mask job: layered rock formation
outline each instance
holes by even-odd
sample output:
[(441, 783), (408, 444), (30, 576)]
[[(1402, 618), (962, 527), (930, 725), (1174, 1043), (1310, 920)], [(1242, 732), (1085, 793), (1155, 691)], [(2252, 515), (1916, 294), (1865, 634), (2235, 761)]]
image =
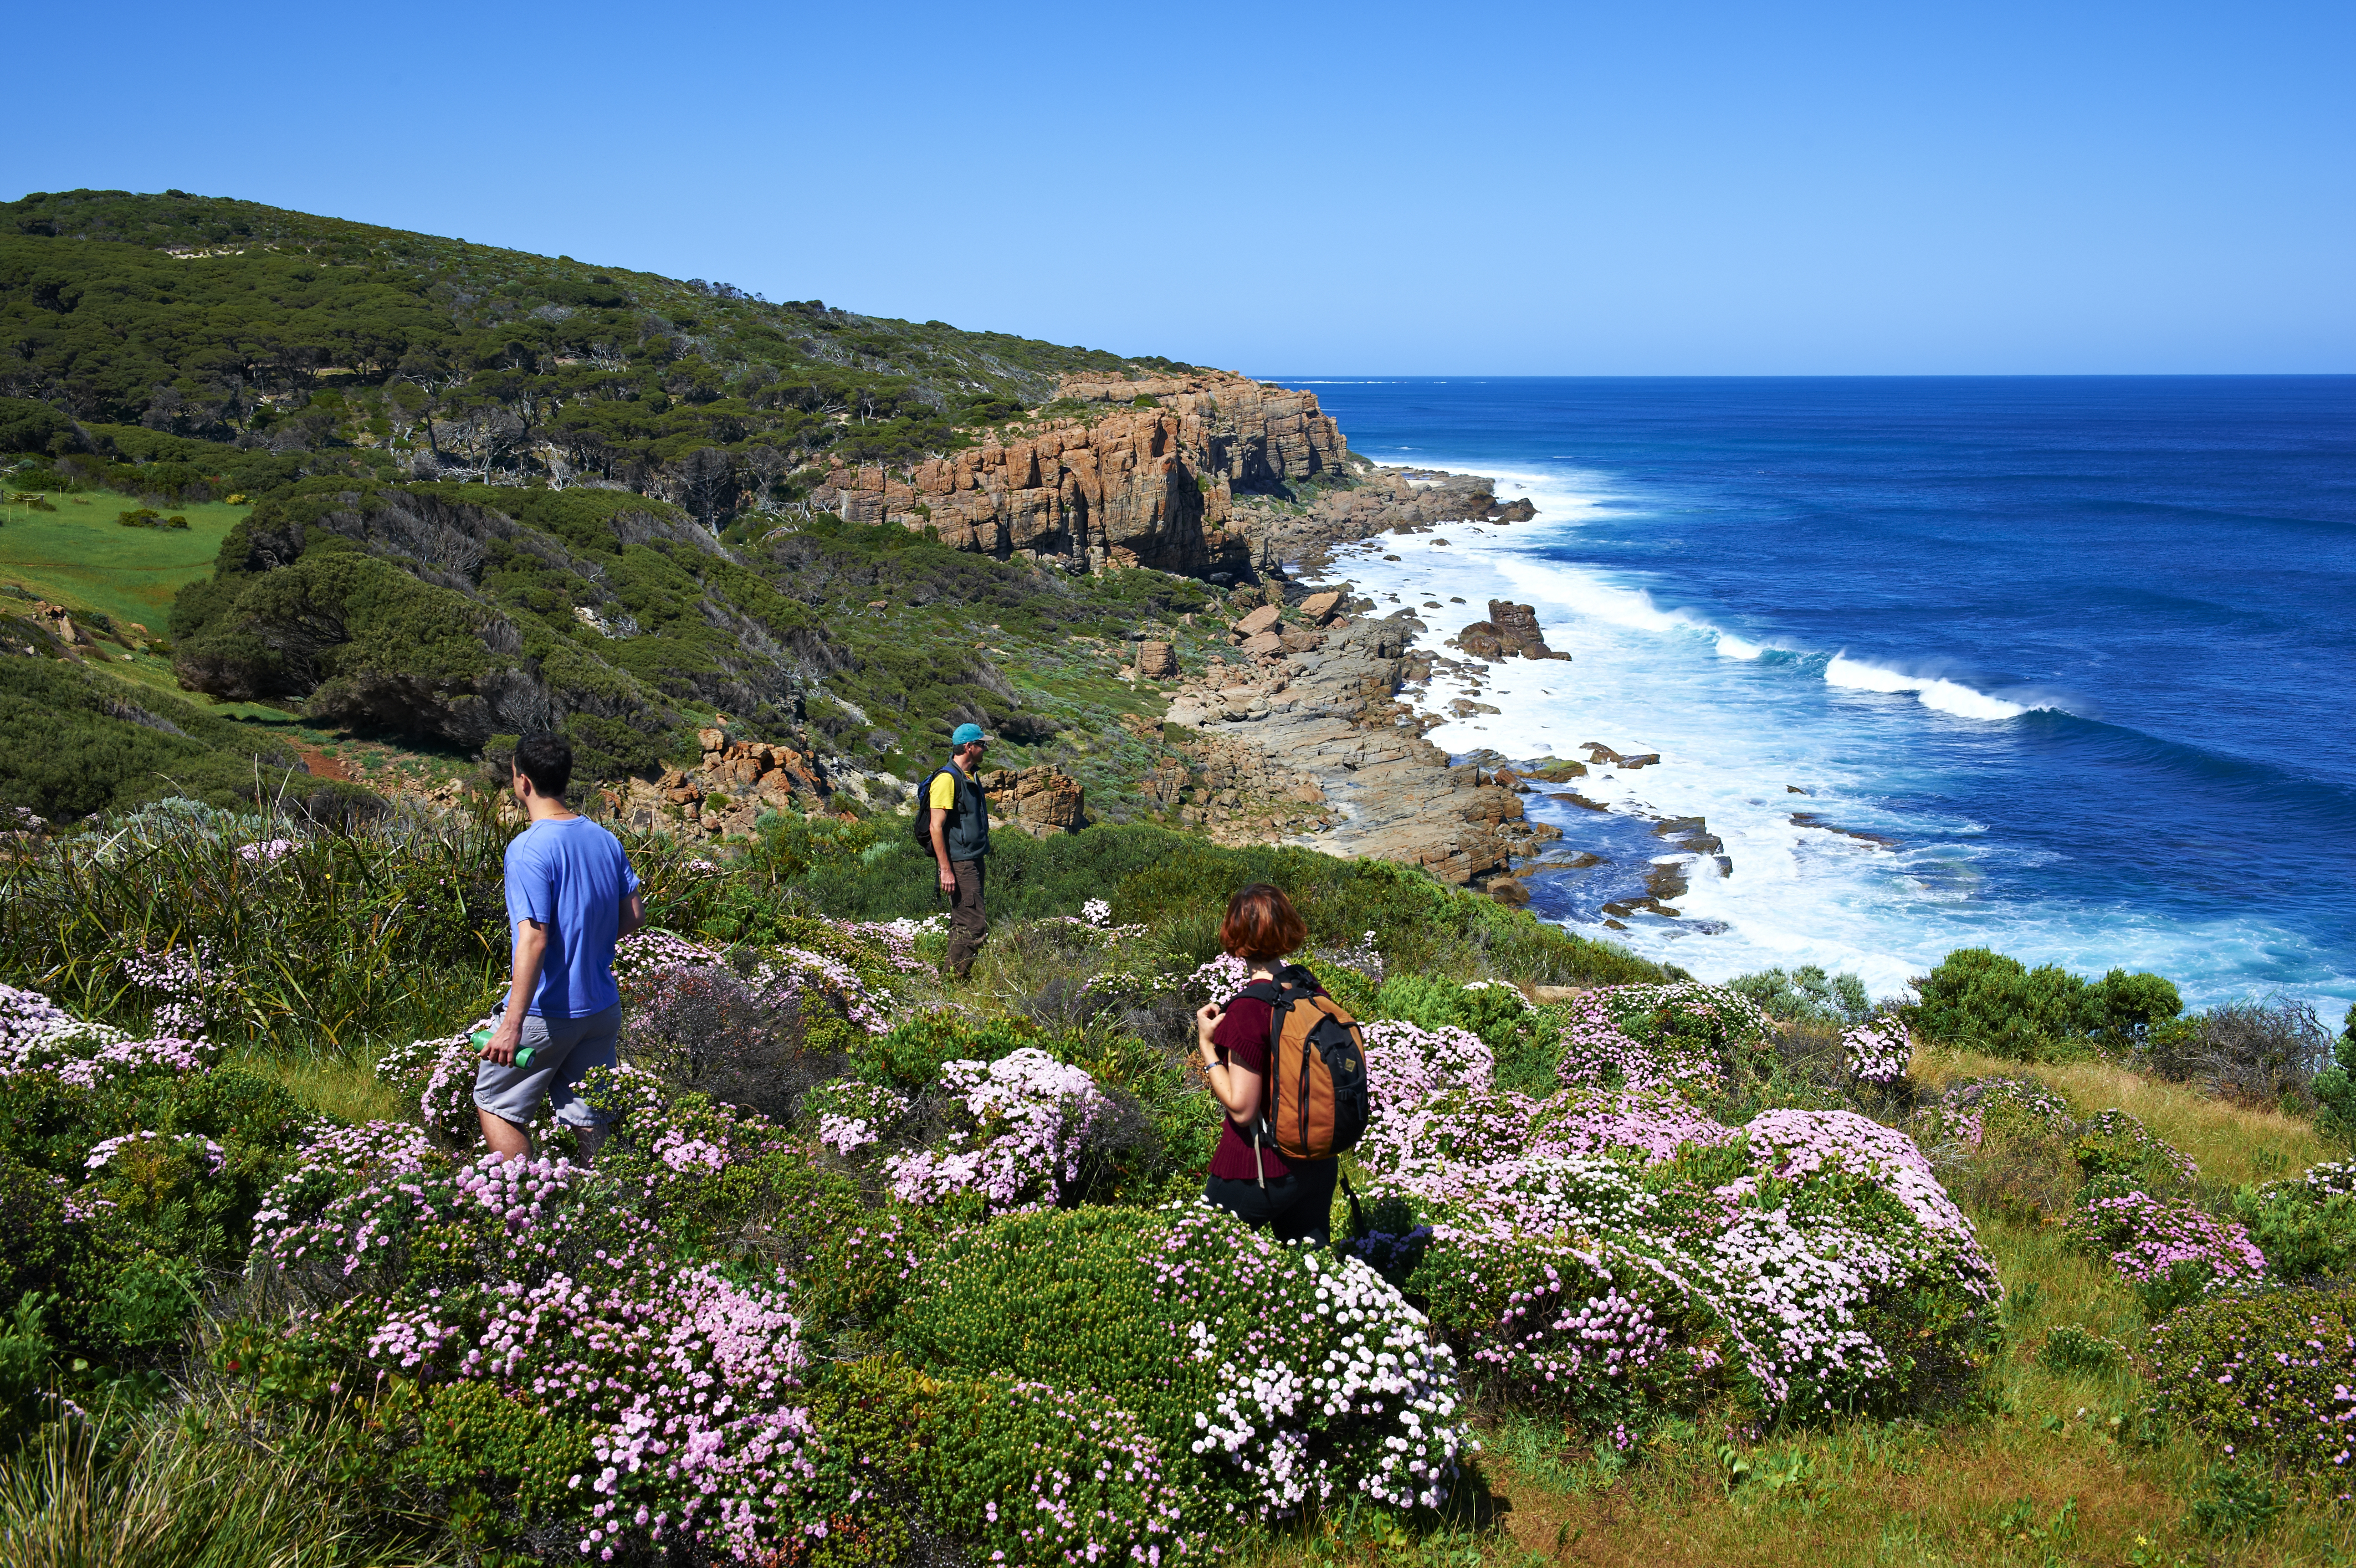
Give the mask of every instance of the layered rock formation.
[(962, 549), (1057, 562), (1076, 571), (1141, 565), (1189, 574), (1248, 568), (1249, 544), (1227, 529), (1236, 493), (1269, 489), (1343, 469), (1345, 454), (1341, 432), (1311, 394), (1275, 388), (1226, 372), (1119, 381), (1066, 379), (1058, 396), (1109, 410), (1093, 418), (1059, 420), (1020, 440), (971, 449), (897, 472), (877, 465), (833, 471), (810, 499), (848, 520), (937, 529), (944, 541)]
[[(1266, 607), (1237, 624), (1238, 646), (1175, 691), (1166, 722), (1198, 731), (1188, 776), (1157, 778), (1148, 792), (1227, 843), (1288, 838), (1339, 855), (1380, 857), (1422, 866), (1442, 880), (1463, 885), (1487, 880), (1554, 831), (1526, 820), (1518, 798), (1472, 767), (1451, 767), (1447, 754), (1423, 739), (1395, 698), (1411, 663), (1403, 656), (1413, 627), (1402, 619), (1341, 621), (1323, 630), (1280, 619)], [(1338, 597), (1322, 594), (1321, 617), (1331, 614)]]
[(718, 728), (698, 731), (703, 758), (696, 768), (668, 767), (655, 782), (632, 777), (604, 792), (613, 817), (636, 828), (711, 837), (749, 835), (761, 811), (793, 806), (816, 811), (834, 789), (817, 755), (772, 743), (732, 741)]
[(1049, 766), (1039, 765), (1019, 770), (994, 770), (980, 776), (995, 827), (1010, 827), (1039, 837), (1076, 831), (1087, 825), (1084, 788), (1078, 781)]

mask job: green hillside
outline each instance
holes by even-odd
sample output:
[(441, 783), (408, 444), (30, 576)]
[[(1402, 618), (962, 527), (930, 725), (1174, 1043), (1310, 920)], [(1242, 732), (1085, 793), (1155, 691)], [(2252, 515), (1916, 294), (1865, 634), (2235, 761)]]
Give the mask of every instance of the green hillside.
[[(958, 552), (900, 529), (845, 525), (798, 504), (830, 465), (937, 454), (1052, 398), (1060, 376), (1177, 368), (1000, 335), (860, 316), (813, 301), (772, 304), (724, 285), (594, 266), (216, 198), (80, 191), (0, 206), (0, 495), (26, 496), (0, 510), (0, 582), (169, 638), (178, 680), (200, 699), (302, 713), (312, 724), (447, 752), (545, 727), (573, 736), (585, 783), (694, 757), (693, 730), (719, 723), (750, 739), (790, 739), (872, 771), (917, 772), (956, 721), (979, 718), (1006, 737), (1005, 762), (1055, 761), (1096, 785), (1109, 808), (1157, 751), (1114, 722), (1149, 701), (1113, 678), (1119, 657), (1076, 638), (1120, 638), (1151, 621), (1183, 641), (1178, 615), (1212, 603), (1203, 586), (1150, 572), (1093, 581)], [(187, 528), (124, 528), (115, 519), (144, 507)]]
[[(273, 450), (341, 453), (363, 468), (421, 450), (479, 480), (547, 475), (546, 443), (569, 473), (658, 489), (709, 517), (790, 487), (794, 468), (822, 456), (829, 462), (903, 460), (962, 443), (961, 429), (1001, 421), (1049, 398), (1061, 375), (1174, 366), (997, 334), (860, 315), (813, 301), (770, 304), (723, 283), (675, 280), (210, 197), (77, 190), (0, 204), (0, 393), (50, 402), (81, 420)], [(700, 448), (725, 452), (729, 461), (687, 461)]]

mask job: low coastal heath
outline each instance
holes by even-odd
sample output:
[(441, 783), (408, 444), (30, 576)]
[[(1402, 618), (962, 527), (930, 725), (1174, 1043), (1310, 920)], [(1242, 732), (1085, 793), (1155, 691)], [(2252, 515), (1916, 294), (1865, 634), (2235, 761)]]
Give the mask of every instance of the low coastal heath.
[[(2104, 880), (2098, 837), (2121, 825), (2089, 819), (2083, 876), (2051, 841), (2060, 803), (2029, 796), (1995, 800), (1955, 781), (2010, 765), (2071, 716), (1939, 677), (1906, 674), (1831, 649), (1793, 650), (1762, 628), (1725, 629), (1697, 610), (1661, 602), (1674, 581), (1580, 562), (1583, 533), (1624, 527), (1644, 504), (1603, 475), (1490, 465), (1500, 499), (1527, 496), (1539, 510), (1527, 523), (1451, 523), (1342, 547), (1330, 568), (1373, 599), (1377, 616), (1409, 610), (1423, 623), (1413, 645), (1440, 663), (1427, 688), (1403, 694), (1440, 719), (1429, 739), (1451, 752), (1588, 760), (1587, 742), (1663, 760), (1634, 771), (1597, 764), (1574, 787), (1605, 814), (1566, 801), (1567, 785), (1526, 795), (1528, 815), (1562, 829), (1551, 861), (1601, 856), (1604, 864), (1526, 876), (1539, 912), (1711, 978), (1803, 962), (1859, 973), (1876, 994), (1893, 994), (1955, 945), (1990, 944), (2029, 960), (2099, 971), (2118, 963), (2170, 973), (2193, 1000), (2231, 999), (2264, 985), (2356, 995), (2340, 957), (2243, 901), (2204, 912), (2147, 906)], [(1548, 644), (1572, 662), (1468, 661), (1451, 643), (1495, 598), (1534, 605)], [(1603, 906), (1644, 896), (1656, 860), (1675, 863), (1687, 883), (1669, 915)], [(1660, 821), (1702, 817), (1733, 870), (1652, 833)]]

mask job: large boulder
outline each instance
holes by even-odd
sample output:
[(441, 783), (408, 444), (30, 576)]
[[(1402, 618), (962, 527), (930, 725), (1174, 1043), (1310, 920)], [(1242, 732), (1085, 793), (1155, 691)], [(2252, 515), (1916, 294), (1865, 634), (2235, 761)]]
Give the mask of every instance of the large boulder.
[(1557, 653), (1547, 648), (1533, 606), (1494, 600), (1488, 603), (1490, 621), (1505, 655), (1517, 654), (1531, 659), (1570, 658), (1569, 655)]
[(1236, 631), (1241, 636), (1247, 638), (1272, 630), (1280, 619), (1280, 609), (1274, 605), (1262, 605), (1244, 616), (1236, 625)]
[(1084, 788), (1080, 782), (1049, 766), (1043, 764), (1019, 770), (996, 770), (983, 775), (980, 782), (993, 815), (1012, 827), (1039, 837), (1077, 830), (1086, 825)]
[(1165, 678), (1174, 677), (1180, 672), (1173, 644), (1165, 642), (1147, 641), (1140, 645), (1135, 666), (1140, 676), (1148, 678)]

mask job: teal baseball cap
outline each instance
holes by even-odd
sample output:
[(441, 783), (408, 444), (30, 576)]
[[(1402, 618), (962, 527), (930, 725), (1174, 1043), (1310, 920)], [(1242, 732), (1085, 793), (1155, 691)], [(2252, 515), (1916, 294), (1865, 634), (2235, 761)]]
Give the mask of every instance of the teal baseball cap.
[(976, 723), (968, 722), (958, 726), (952, 733), (952, 745), (960, 747), (975, 742), (983, 741), (987, 739), (981, 727)]

